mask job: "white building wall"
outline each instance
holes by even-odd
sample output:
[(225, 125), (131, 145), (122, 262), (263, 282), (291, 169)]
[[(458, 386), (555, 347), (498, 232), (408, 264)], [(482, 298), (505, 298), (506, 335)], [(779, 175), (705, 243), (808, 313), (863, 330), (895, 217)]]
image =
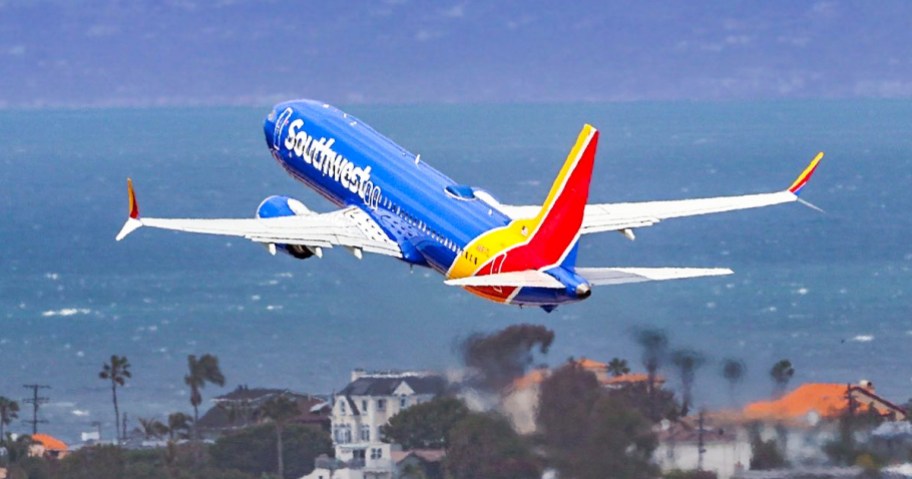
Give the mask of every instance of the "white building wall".
[[(749, 467), (751, 456), (751, 448), (747, 438), (740, 435), (737, 440), (722, 442), (704, 442), (703, 469), (716, 472), (719, 479), (730, 479), (738, 470), (745, 470)], [(700, 462), (697, 442), (661, 442), (652, 456), (663, 472), (676, 469), (685, 470), (696, 470)]]

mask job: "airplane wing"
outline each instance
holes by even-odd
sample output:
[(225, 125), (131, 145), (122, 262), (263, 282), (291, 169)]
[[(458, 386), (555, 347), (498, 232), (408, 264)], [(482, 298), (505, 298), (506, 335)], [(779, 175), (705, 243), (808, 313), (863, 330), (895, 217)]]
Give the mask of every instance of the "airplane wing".
[[(581, 268), (575, 268), (575, 272), (584, 278), (593, 286), (613, 285), (651, 281), (661, 281), (733, 274), (733, 270), (726, 268)], [(470, 287), (532, 287), (556, 289), (562, 289), (567, 286), (547, 273), (536, 270), (519, 271), (477, 276), (446, 280), (445, 284), (453, 286)]]
[(733, 274), (733, 270), (726, 268), (584, 268), (576, 268), (576, 273), (583, 277), (593, 286), (604, 285), (612, 285), (650, 281), (660, 281), (711, 276), (719, 276)]
[[(636, 202), (605, 204), (591, 204), (586, 206), (580, 234), (587, 234), (608, 231), (620, 231), (632, 239), (633, 229), (651, 226), (665, 219), (716, 213), (761, 207), (796, 201), (801, 191), (816, 169), (824, 154), (820, 151), (788, 189), (776, 192), (738, 196), (662, 201)], [(540, 211), (540, 206), (504, 206), (502, 208), (505, 214), (514, 218), (532, 217)]]
[(241, 237), (266, 245), (274, 255), (276, 244), (300, 245), (315, 249), (341, 246), (349, 248), (360, 258), (361, 251), (400, 258), (402, 254), (398, 244), (391, 240), (368, 214), (356, 206), (349, 207), (329, 213), (268, 218), (222, 219), (181, 219), (140, 217), (132, 182), (128, 179), (128, 188), (130, 203), (130, 216), (115, 239), (119, 241), (142, 226), (176, 231)]

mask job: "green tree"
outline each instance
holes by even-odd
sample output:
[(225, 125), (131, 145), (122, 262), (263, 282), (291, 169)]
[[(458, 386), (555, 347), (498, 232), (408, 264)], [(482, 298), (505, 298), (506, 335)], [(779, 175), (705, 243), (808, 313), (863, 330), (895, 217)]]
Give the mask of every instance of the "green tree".
[(476, 375), (470, 379), (480, 389), (497, 392), (509, 384), (516, 378), (521, 377), (534, 362), (534, 354), (536, 347), (541, 354), (547, 354), (555, 336), (553, 331), (540, 325), (518, 324), (490, 334), (476, 333), (469, 336), (459, 345), (464, 363)]
[(567, 452), (579, 447), (584, 436), (580, 433), (585, 429), (590, 416), (592, 407), (602, 391), (596, 377), (593, 373), (584, 369), (576, 361), (571, 361), (556, 370), (541, 384), (537, 414), (537, 423), (545, 443), (552, 451)]
[(683, 349), (672, 352), (671, 359), (679, 374), (682, 388), (682, 406), (681, 415), (686, 416), (692, 403), (692, 393), (697, 371), (705, 364), (705, 356), (700, 352), (690, 349)]
[(284, 462), (283, 431), (288, 422), (300, 415), (297, 403), (294, 399), (283, 394), (274, 397), (265, 402), (259, 409), (258, 416), (269, 419), (273, 422), (275, 430), (276, 438), (277, 472), (280, 479), (285, 477)]
[(601, 479), (607, 477), (615, 479), (637, 479), (645, 477), (655, 477), (658, 472), (651, 459), (658, 442), (656, 435), (652, 432), (650, 422), (635, 410), (625, 406), (623, 402), (610, 397), (600, 397), (594, 405), (586, 428), (584, 432), (585, 438), (580, 448), (572, 452), (570, 464), (564, 464), (563, 472), (569, 472), (568, 476), (578, 479)]
[(664, 388), (658, 388), (650, 395), (646, 383), (635, 383), (622, 388), (605, 391), (607, 395), (624, 403), (628, 407), (638, 411), (642, 416), (655, 423), (664, 419), (675, 421), (680, 417), (681, 405), (675, 400), (675, 395), (671, 390)]
[(118, 479), (126, 477), (126, 462), (123, 449), (113, 445), (100, 445), (82, 448), (68, 455), (60, 461), (57, 471), (56, 477), (70, 479)]
[(9, 425), (14, 420), (18, 418), (18, 414), (20, 410), (19, 404), (17, 402), (6, 397), (0, 396), (0, 442), (4, 441), (6, 437), (5, 434), (5, 427)]
[(450, 442), (444, 462), (448, 477), (455, 479), (534, 479), (541, 477), (542, 466), (532, 453), (530, 445), (514, 431), (508, 420), (501, 416), (490, 413), (470, 413), (453, 427), (450, 434)]
[(731, 358), (723, 360), (721, 368), (721, 375), (729, 384), (729, 393), (732, 406), (736, 406), (735, 393), (735, 388), (742, 380), (746, 372), (746, 366), (743, 360)]
[[(242, 429), (219, 437), (210, 449), (213, 465), (221, 469), (235, 469), (258, 477), (273, 472), (277, 463), (277, 441), (274, 426), (264, 424)], [(313, 470), (315, 458), (321, 454), (329, 454), (332, 450), (332, 444), (329, 433), (319, 428), (291, 423), (285, 426), (283, 433), (283, 454), (285, 458), (285, 474), (290, 477), (300, 477), (309, 473)]]
[(774, 397), (781, 397), (786, 391), (788, 383), (794, 375), (795, 371), (790, 361), (786, 359), (782, 359), (773, 365), (769, 373), (774, 385)]
[(448, 439), (450, 431), (455, 424), (468, 415), (469, 411), (464, 402), (457, 398), (442, 396), (427, 402), (416, 405), (402, 411), (391, 418), (387, 425), (381, 426), (381, 433), (384, 441), (397, 443), (407, 450), (412, 449), (445, 449), (448, 445)]
[(220, 369), (218, 359), (215, 355), (205, 354), (199, 358), (194, 355), (188, 355), (188, 365), (189, 373), (184, 377), (185, 384), (189, 386), (191, 391), (190, 400), (194, 410), (193, 424), (194, 438), (198, 440), (199, 438), (198, 422), (199, 418), (198, 409), (202, 401), (201, 389), (208, 383), (214, 384), (218, 386), (223, 386), (225, 382), (225, 378)]
[[(636, 401), (628, 392), (616, 391), (619, 395), (614, 397), (601, 389), (594, 375), (571, 362), (556, 371), (542, 383), (541, 387), (537, 419), (541, 437), (549, 462), (560, 471), (560, 476), (581, 479), (612, 477), (617, 478), (630, 478), (651, 477), (655, 472), (649, 459), (657, 444), (650, 422), (629, 404)], [(643, 403), (641, 394), (638, 403)]]
[(610, 374), (614, 377), (619, 377), (623, 375), (628, 374), (630, 370), (628, 363), (626, 360), (615, 357), (611, 359), (607, 365), (607, 369)]
[(113, 403), (115, 415), (115, 438), (121, 439), (120, 429), (121, 420), (119, 412), (117, 396), (117, 387), (125, 385), (126, 379), (131, 378), (130, 364), (127, 358), (123, 356), (112, 355), (109, 362), (103, 364), (103, 367), (99, 374), (99, 378), (110, 381), (111, 385)]

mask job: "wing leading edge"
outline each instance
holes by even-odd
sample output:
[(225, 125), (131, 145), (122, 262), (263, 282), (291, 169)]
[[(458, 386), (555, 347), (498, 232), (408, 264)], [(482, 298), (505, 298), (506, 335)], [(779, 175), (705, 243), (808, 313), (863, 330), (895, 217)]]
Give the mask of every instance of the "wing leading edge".
[(357, 251), (386, 255), (400, 258), (402, 254), (398, 244), (391, 240), (368, 214), (354, 205), (331, 213), (267, 218), (225, 219), (147, 218), (140, 217), (132, 183), (128, 178), (128, 192), (130, 203), (130, 216), (116, 237), (117, 242), (142, 226), (184, 232), (242, 237), (268, 246), (278, 244), (299, 245), (315, 248), (330, 248), (334, 246), (342, 246)]
[[(725, 212), (762, 207), (797, 201), (798, 196), (813, 174), (824, 155), (823, 151), (819, 152), (788, 189), (776, 192), (735, 196), (663, 201), (592, 204), (586, 206), (581, 235), (609, 231), (621, 231), (626, 233), (637, 228), (648, 227), (667, 219)], [(502, 206), (505, 213), (512, 217), (524, 217), (537, 210), (537, 206)]]

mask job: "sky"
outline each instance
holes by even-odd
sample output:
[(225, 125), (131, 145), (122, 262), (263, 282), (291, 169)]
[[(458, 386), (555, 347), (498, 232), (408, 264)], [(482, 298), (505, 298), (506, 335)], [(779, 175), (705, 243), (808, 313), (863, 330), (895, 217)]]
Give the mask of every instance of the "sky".
[(668, 100), (753, 100), (807, 98), (912, 98), (912, 1), (788, 1), (603, 1), (549, 2), (537, 0), (474, 1), (360, 0), (342, 2), (145, 0), (128, 1), (0, 0), (0, 108), (220, 105), (265, 105), (290, 98), (308, 97), (339, 104), (485, 103)]

